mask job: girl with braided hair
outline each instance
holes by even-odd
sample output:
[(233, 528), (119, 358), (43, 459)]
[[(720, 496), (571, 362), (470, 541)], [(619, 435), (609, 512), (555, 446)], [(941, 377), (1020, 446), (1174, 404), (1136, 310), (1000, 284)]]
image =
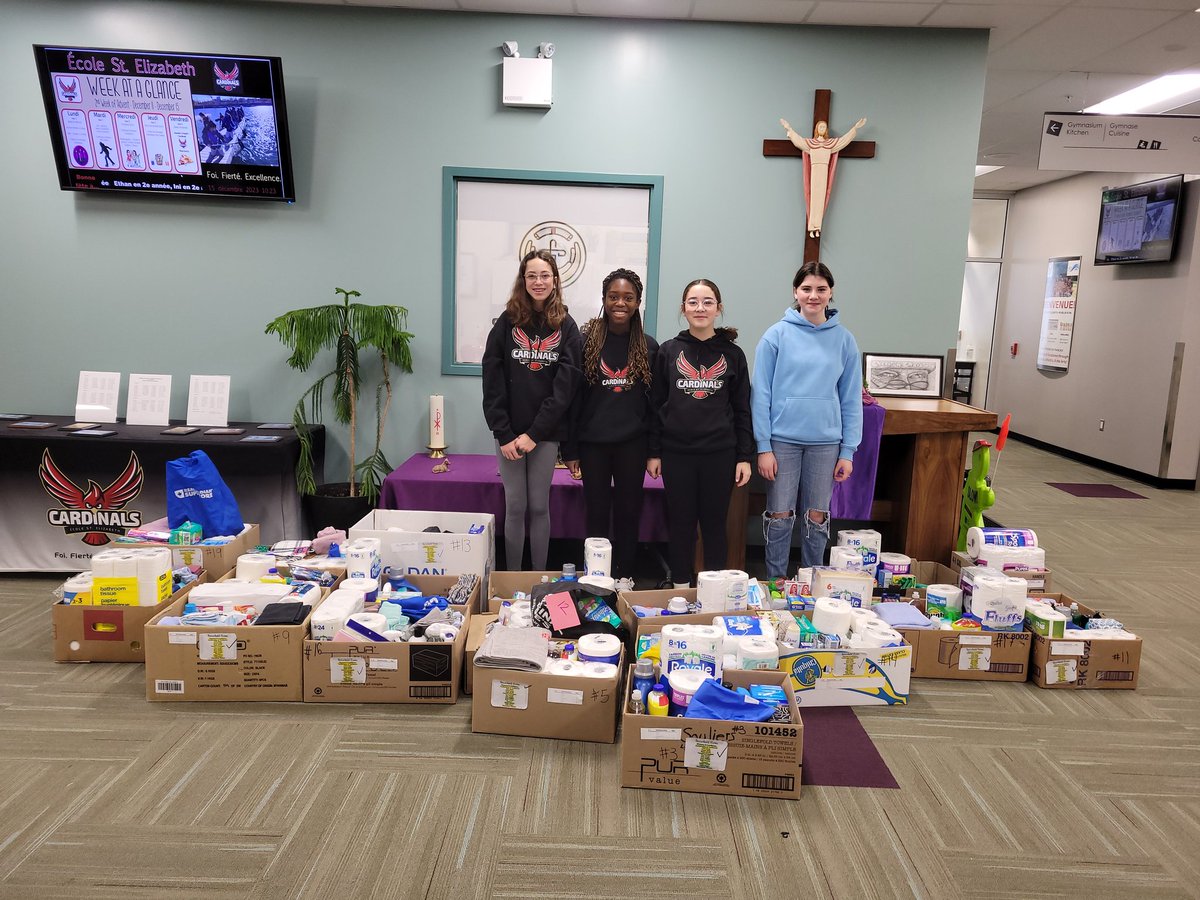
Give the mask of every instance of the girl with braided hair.
[(603, 281), (601, 314), (583, 325), (583, 385), (576, 402), (572, 437), (562, 452), (574, 475), (582, 474), (588, 536), (609, 537), (613, 545), (613, 572), (619, 590), (632, 590), (648, 443), (650, 376), (658, 344), (644, 332), (640, 310), (644, 284), (635, 272), (622, 268), (609, 273)]

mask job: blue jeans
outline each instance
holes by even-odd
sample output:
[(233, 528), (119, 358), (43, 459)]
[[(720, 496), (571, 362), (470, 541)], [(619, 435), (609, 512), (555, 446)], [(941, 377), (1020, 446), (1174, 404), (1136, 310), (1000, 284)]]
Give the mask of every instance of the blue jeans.
[[(833, 486), (833, 474), (838, 458), (839, 444), (803, 445), (772, 440), (771, 445), (777, 461), (777, 471), (774, 481), (768, 482), (763, 528), (766, 544), (765, 553), (768, 576), (774, 578), (787, 576), (792, 533), (797, 509), (803, 512), (804, 534), (801, 546), (801, 567), (822, 566), (829, 535), (830, 508)], [(823, 522), (813, 522), (809, 515), (810, 510), (823, 514)], [(788, 516), (772, 517), (775, 512), (787, 512)]]

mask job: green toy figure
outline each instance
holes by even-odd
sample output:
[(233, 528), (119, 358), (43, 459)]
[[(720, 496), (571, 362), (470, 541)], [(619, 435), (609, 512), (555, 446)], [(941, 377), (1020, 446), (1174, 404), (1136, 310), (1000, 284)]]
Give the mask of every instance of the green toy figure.
[[(995, 491), (991, 488), (992, 479), (989, 475), (990, 465), (990, 444), (986, 441), (980, 440), (975, 443), (972, 453), (972, 464), (966, 478), (962, 493), (963, 500), (960, 518), (960, 528), (956, 550), (965, 552), (968, 528), (976, 527), (984, 527), (983, 512), (995, 504)], [(1002, 451), (1008, 435), (1011, 417), (1009, 413), (1002, 423), (996, 444), (998, 468), (999, 455)]]
[(957, 545), (957, 550), (965, 552), (968, 529), (975, 527), (983, 527), (983, 512), (991, 507), (995, 501), (995, 492), (989, 485), (987, 476), (990, 468), (990, 444), (986, 441), (980, 440), (975, 443), (972, 453), (972, 463), (962, 491), (963, 499)]

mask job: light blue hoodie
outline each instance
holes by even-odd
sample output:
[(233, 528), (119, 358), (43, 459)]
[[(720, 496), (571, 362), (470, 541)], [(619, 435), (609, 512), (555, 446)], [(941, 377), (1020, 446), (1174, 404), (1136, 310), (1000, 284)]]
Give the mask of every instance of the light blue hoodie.
[(794, 307), (787, 310), (782, 320), (769, 328), (757, 346), (752, 385), (752, 416), (757, 452), (770, 452), (772, 439), (797, 444), (839, 444), (839, 458), (851, 460), (861, 440), (862, 424), (862, 380), (858, 345), (850, 332), (839, 324), (836, 310), (825, 323), (813, 325)]

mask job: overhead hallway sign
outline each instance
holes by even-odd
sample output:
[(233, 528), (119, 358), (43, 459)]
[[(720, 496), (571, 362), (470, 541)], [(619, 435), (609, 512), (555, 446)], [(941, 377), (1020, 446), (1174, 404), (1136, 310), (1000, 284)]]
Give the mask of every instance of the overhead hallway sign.
[(1193, 174), (1200, 173), (1200, 116), (1136, 115), (1119, 116), (1068, 112), (1049, 112), (1044, 114), (1038, 169), (1043, 170), (1126, 172), (1136, 173), (1162, 172)]

